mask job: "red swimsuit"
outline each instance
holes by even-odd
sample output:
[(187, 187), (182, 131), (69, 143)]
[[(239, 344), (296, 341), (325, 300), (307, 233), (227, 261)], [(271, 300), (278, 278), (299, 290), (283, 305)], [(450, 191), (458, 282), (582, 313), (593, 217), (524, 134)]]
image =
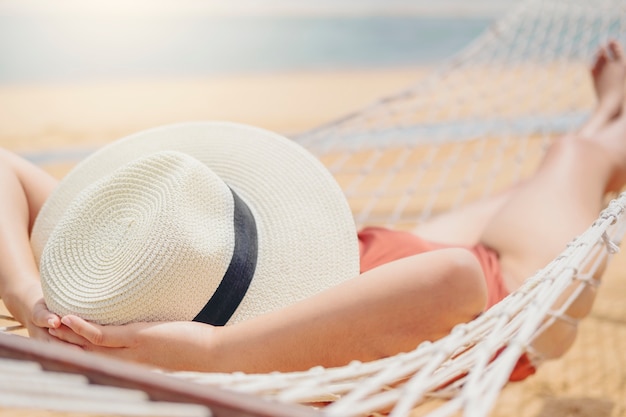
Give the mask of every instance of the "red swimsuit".
[[(359, 232), (360, 258), (360, 268), (362, 273), (381, 265), (406, 257), (439, 249), (455, 247), (459, 246), (443, 244), (427, 241), (412, 233), (404, 231), (396, 231), (378, 227), (368, 227)], [(483, 270), (487, 286), (488, 296), (486, 309), (490, 308), (508, 295), (501, 273), (498, 253), (485, 245), (479, 244), (471, 247), (465, 247), (476, 256)], [(513, 381), (521, 380), (535, 373), (535, 369), (525, 354), (520, 359), (510, 378)]]

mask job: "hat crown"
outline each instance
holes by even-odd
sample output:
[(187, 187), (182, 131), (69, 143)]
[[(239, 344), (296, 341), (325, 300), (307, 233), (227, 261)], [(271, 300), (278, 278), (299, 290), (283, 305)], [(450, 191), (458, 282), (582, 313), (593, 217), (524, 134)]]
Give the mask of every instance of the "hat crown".
[[(40, 267), (45, 300), (50, 310), (60, 314), (73, 313), (103, 323), (116, 323), (143, 320), (199, 320), (214, 324), (233, 324), (284, 307), (358, 275), (359, 267), (358, 245), (352, 213), (339, 185), (320, 161), (294, 141), (266, 130), (235, 123), (207, 121), (162, 126), (133, 134), (104, 146), (77, 165), (65, 176), (40, 209), (31, 234), (31, 244), (35, 260)], [(86, 209), (84, 191), (103, 180), (117, 174), (147, 156), (151, 168), (140, 170), (142, 181), (132, 174), (130, 198), (145, 201), (135, 205), (97, 203), (94, 209)], [(175, 208), (172, 218), (160, 217), (157, 209), (167, 198)], [(117, 222), (104, 222), (84, 214), (94, 212), (99, 206), (98, 213), (110, 211)], [(101, 224), (101, 235), (83, 243), (85, 231), (95, 229)], [(159, 161), (158, 152), (174, 151)], [(120, 187), (110, 193), (120, 197)], [(95, 202), (105, 194), (98, 191)], [(219, 215), (220, 211), (228, 211), (228, 216)]]
[[(215, 290), (228, 267), (234, 249), (233, 196), (228, 186), (212, 170), (189, 155), (174, 151), (163, 151), (148, 155), (120, 168), (83, 190), (68, 208), (50, 237), (42, 254), (40, 269), (46, 302), (51, 309), (60, 314), (74, 313), (94, 322), (118, 324), (126, 322), (129, 315), (139, 321), (184, 320), (198, 313)], [(141, 298), (157, 288), (164, 303), (155, 302), (139, 311), (127, 311), (141, 304)], [(173, 303), (167, 301), (171, 298), (185, 302)]]

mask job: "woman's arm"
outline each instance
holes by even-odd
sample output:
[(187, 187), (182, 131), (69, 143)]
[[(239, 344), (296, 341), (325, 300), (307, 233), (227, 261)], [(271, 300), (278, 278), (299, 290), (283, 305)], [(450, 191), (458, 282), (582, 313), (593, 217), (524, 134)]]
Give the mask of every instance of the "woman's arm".
[(468, 321), (482, 312), (487, 297), (481, 267), (470, 252), (460, 249), (445, 249), (403, 259), (380, 267), (292, 306), (230, 326), (218, 328), (198, 323), (179, 322), (169, 323), (137, 323), (124, 326), (100, 326), (88, 323), (74, 316), (63, 317), (64, 326), (50, 332), (66, 341), (80, 345), (87, 349), (168, 368), (218, 372), (242, 371), (255, 372), (302, 370), (316, 365), (337, 366), (346, 364), (353, 360), (367, 361), (414, 349), (421, 341), (441, 338), (457, 323)]
[(38, 270), (34, 260), (29, 240), (30, 230), (41, 207), (56, 184), (56, 180), (40, 169), (6, 150), (0, 149), (0, 188), (3, 194), (0, 200), (0, 297), (13, 316), (27, 327), (31, 336), (47, 339), (51, 339), (46, 331), (40, 328), (60, 325), (59, 318), (46, 309), (43, 299)]

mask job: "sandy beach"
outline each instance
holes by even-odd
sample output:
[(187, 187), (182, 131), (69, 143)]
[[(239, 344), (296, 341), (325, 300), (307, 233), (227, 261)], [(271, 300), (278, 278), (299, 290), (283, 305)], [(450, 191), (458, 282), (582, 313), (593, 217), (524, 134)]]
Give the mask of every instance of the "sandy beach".
[[(43, 164), (44, 168), (59, 178), (77, 162), (75, 156), (139, 130), (165, 124), (194, 120), (226, 120), (251, 124), (287, 134), (300, 132), (320, 125), (359, 108), (379, 98), (416, 82), (428, 72), (428, 67), (381, 70), (298, 72), (224, 76), (189, 79), (149, 79), (49, 85), (0, 85), (0, 146), (27, 155), (55, 153), (57, 161)], [(506, 388), (493, 415), (498, 416), (528, 416), (617, 417), (626, 415), (626, 329), (623, 297), (626, 293), (623, 256), (618, 256), (606, 277), (593, 313), (581, 326), (581, 334), (574, 348), (563, 359), (543, 366), (534, 377)], [(13, 410), (0, 410), (0, 415), (48, 416), (53, 414), (35, 411), (18, 414)]]
[(0, 146), (18, 151), (30, 151), (63, 147), (94, 147), (139, 130), (171, 123), (200, 120), (223, 120), (250, 124), (286, 134), (300, 132), (332, 120), (419, 80), (428, 68), (385, 69), (383, 70), (294, 72), (170, 79), (143, 79), (70, 84), (32, 85), (0, 85)]

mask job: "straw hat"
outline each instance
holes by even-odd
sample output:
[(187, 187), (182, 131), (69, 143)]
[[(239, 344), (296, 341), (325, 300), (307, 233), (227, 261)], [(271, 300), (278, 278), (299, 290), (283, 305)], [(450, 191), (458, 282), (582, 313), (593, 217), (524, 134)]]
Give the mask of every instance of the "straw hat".
[(221, 122), (200, 122), (166, 126), (137, 133), (106, 146), (83, 161), (59, 184), (39, 213), (32, 232), (31, 243), (40, 271), (45, 300), (49, 309), (61, 315), (72, 313), (99, 324), (121, 324), (135, 321), (194, 320), (218, 325), (235, 323), (290, 304), (356, 276), (359, 270), (358, 247), (353, 219), (341, 189), (321, 163), (297, 144), (276, 134), (255, 127)]

